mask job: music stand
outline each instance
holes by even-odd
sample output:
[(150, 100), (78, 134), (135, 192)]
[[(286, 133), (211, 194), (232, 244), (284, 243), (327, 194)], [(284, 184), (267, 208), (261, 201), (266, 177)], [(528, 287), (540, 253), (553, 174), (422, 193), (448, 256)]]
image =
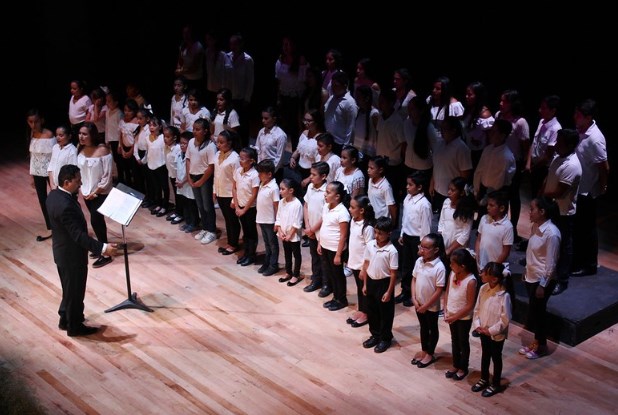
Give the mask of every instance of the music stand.
[(132, 308), (150, 312), (154, 311), (139, 300), (136, 292), (132, 293), (130, 280), (130, 276), (128, 254), (128, 246), (125, 233), (125, 227), (128, 226), (141, 204), (145, 196), (131, 188), (123, 184), (118, 184), (116, 187), (112, 188), (111, 192), (98, 210), (102, 214), (107, 217), (122, 225), (122, 235), (124, 254), (127, 291), (128, 296), (126, 300), (115, 306), (105, 310), (106, 313), (128, 308)]

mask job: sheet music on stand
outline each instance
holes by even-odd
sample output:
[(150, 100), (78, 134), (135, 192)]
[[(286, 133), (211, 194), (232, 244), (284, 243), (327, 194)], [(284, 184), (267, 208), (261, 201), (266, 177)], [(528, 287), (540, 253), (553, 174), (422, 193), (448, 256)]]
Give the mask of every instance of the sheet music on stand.
[(101, 214), (119, 223), (124, 226), (128, 226), (141, 204), (141, 203), (145, 196), (131, 188), (123, 184), (118, 184), (117, 187), (112, 188), (105, 201), (98, 210)]
[(113, 188), (101, 206), (98, 210), (100, 213), (122, 225), (122, 234), (125, 265), (125, 270), (127, 289), (127, 299), (117, 305), (105, 310), (105, 313), (129, 308), (138, 309), (149, 312), (153, 312), (154, 310), (142, 303), (138, 297), (137, 293), (132, 292), (131, 288), (128, 253), (128, 246), (125, 233), (125, 227), (128, 226), (141, 204), (145, 196), (141, 193), (123, 184), (118, 184), (117, 187)]

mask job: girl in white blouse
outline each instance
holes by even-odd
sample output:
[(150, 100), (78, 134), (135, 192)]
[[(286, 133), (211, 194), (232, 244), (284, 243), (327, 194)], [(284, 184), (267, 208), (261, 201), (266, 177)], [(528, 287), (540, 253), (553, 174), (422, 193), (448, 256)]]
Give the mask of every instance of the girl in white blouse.
[(445, 321), (449, 326), (451, 334), (452, 352), (452, 368), (445, 373), (446, 377), (459, 381), (464, 379), (468, 373), (468, 369), (470, 350), (469, 338), (472, 321), (472, 316), (475, 303), (478, 272), (476, 262), (468, 250), (461, 248), (453, 252), (450, 258), (451, 271), (447, 288), (445, 302)]
[(168, 172), (166, 163), (165, 146), (165, 141), (162, 132), (162, 126), (160, 120), (156, 117), (151, 117), (149, 124), (149, 136), (147, 142), (146, 162), (150, 179), (149, 183), (152, 188), (152, 192), (153, 202), (155, 206), (151, 212), (159, 218), (167, 214), (170, 194), (168, 182)]
[[(44, 120), (37, 109), (31, 109), (27, 114), (27, 122), (31, 132), (31, 138), (29, 147), (30, 155), (30, 173), (33, 178), (34, 184), (41, 210), (45, 220), (47, 230), (51, 230), (50, 223), (46, 207), (47, 189), (49, 183), (48, 178), (48, 167), (51, 159), (53, 146), (56, 144), (56, 139), (53, 135), (52, 131), (43, 127)], [(44, 236), (37, 236), (37, 241), (42, 241), (48, 239), (52, 234)]]
[(59, 126), (56, 130), (56, 136), (57, 144), (54, 145), (50, 162), (47, 169), (49, 178), (49, 182), (52, 189), (58, 187), (58, 174), (62, 166), (69, 164), (76, 165), (77, 163), (77, 149), (71, 142), (71, 130), (66, 126)]
[[(280, 190), (281, 198), (277, 212), (274, 230), (284, 246), (286, 276), (278, 279), (280, 283), (287, 282), (287, 286), (294, 286), (304, 279), (300, 274), (300, 270), (302, 261), (300, 240), (303, 218), (303, 206), (296, 196), (298, 184), (295, 180), (288, 178), (284, 178), (280, 184)], [(294, 259), (294, 265), (292, 261), (292, 256)]]
[[(90, 122), (85, 122), (79, 131), (79, 141), (77, 162), (82, 178), (81, 192), (91, 216), (91, 225), (98, 240), (103, 243), (108, 243), (107, 230), (104, 216), (97, 209), (102, 205), (113, 186), (112, 177), (112, 168), (113, 162), (111, 153), (107, 146), (100, 140), (96, 126)], [(111, 262), (112, 257), (100, 256), (92, 265), (96, 268), (101, 267)]]
[(455, 177), (449, 184), (447, 194), (448, 198), (444, 202), (440, 215), (438, 227), (438, 231), (443, 237), (447, 258), (455, 250), (459, 248), (466, 248), (468, 244), (473, 224), (473, 220), (476, 207), (476, 202), (471, 187), (466, 187), (466, 180), (462, 177)]
[[(509, 292), (512, 288), (510, 274), (503, 264), (489, 261), (481, 273), (483, 285), (480, 289), (474, 312), (472, 329), (480, 335), (482, 351), (481, 364), (481, 379), (471, 388), (474, 393), (483, 390), (482, 397), (489, 397), (501, 391), (502, 353), (504, 343), (508, 333), (508, 328), (511, 318), (511, 297)], [(490, 386), (489, 377), (489, 371), (490, 361), (493, 361), (494, 367), (493, 379)]]
[(217, 139), (217, 147), (219, 151), (216, 154), (214, 160), (214, 192), (224, 218), (225, 222), (227, 237), (227, 245), (219, 252), (225, 255), (230, 255), (238, 251), (239, 247), (240, 223), (233, 207), (233, 182), (234, 173), (240, 166), (238, 153), (234, 149), (239, 140), (236, 132), (224, 130), (219, 135)]

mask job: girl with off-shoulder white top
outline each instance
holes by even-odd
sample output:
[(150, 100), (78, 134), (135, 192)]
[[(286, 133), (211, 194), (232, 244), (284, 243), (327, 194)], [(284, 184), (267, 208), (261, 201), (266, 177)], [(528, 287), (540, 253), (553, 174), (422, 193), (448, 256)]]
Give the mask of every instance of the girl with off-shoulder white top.
[[(77, 164), (80, 169), (82, 184), (80, 190), (91, 217), (91, 225), (98, 240), (104, 243), (108, 242), (106, 225), (104, 216), (97, 211), (103, 203), (113, 187), (112, 176), (112, 169), (113, 161), (111, 153), (107, 146), (100, 140), (96, 126), (90, 122), (85, 122), (79, 131), (79, 142)], [(111, 257), (100, 256), (92, 265), (96, 268), (105, 265), (112, 261)]]

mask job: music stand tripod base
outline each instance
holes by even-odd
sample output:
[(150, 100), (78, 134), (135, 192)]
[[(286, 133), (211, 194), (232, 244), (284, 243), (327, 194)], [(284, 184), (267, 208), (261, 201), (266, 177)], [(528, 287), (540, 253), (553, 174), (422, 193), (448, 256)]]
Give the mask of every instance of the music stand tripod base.
[(154, 310), (150, 308), (141, 302), (137, 297), (137, 293), (134, 292), (130, 297), (119, 304), (108, 309), (104, 312), (106, 313), (129, 308), (138, 309), (149, 312), (154, 312)]

